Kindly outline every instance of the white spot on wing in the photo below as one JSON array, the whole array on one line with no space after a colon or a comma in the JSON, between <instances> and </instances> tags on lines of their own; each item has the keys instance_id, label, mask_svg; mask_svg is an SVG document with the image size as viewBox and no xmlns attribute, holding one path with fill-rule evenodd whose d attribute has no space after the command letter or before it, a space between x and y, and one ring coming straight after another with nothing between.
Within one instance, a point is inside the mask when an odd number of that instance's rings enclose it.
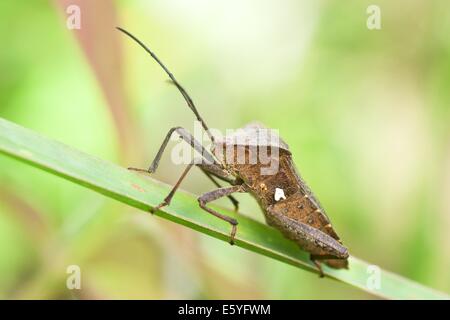
<instances>
[{"instance_id":1,"label":"white spot on wing","mask_svg":"<svg viewBox=\"0 0 450 320\"><path fill-rule=\"evenodd\" d=\"M276 188L275 190L274 199L276 201L280 201L281 199L285 200L286 198L285 193L284 195L284 190L280 188Z\"/></svg>"}]
</instances>

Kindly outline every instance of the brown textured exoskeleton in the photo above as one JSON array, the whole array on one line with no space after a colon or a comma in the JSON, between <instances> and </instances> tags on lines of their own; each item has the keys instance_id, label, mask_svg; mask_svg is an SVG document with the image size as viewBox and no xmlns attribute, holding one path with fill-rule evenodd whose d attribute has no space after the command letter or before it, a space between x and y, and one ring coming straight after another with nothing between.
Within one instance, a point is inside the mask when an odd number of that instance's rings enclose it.
<instances>
[{"instance_id":1,"label":"brown textured exoskeleton","mask_svg":"<svg viewBox=\"0 0 450 320\"><path fill-rule=\"evenodd\" d=\"M323 277L320 261L334 268L348 268L348 250L343 245L319 202L297 172L287 144L272 132L268 135L268 130L259 124L251 124L241 129L237 133L220 138L213 135L198 112L191 98L171 73L148 47L126 30L117 28L134 40L151 55L164 70L181 93L212 142L211 153L206 150L185 128L175 127L169 131L149 169L128 168L132 170L151 173L157 169L161 157L174 131L203 157L200 163L193 162L189 164L169 194L152 212L170 204L171 199L182 181L192 167L197 166L211 179L218 189L203 194L197 199L201 208L211 214L231 224L230 243L233 245L238 223L236 219L220 213L208 207L207 203L226 196L230 199L237 211L238 203L232 194L238 192L246 192L252 194L261 206L268 224L278 229L288 238L294 241L304 250L310 253L310 257ZM230 187L221 187L216 178L229 183ZM264 162L261 155L264 150Z\"/></svg>"}]
</instances>

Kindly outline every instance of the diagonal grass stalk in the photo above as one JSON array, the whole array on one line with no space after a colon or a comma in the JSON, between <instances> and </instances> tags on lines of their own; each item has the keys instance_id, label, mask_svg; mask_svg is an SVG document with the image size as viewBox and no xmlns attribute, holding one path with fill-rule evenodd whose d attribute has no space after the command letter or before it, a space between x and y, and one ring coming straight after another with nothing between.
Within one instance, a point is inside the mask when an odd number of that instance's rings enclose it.
<instances>
[{"instance_id":1,"label":"diagonal grass stalk","mask_svg":"<svg viewBox=\"0 0 450 320\"><path fill-rule=\"evenodd\" d=\"M61 143L44 137L32 131L0 118L0 152L38 168L59 176L129 205L148 212L149 208L157 205L169 192L170 186L127 170L114 164L79 151ZM450 299L447 295L390 272L380 269L380 287L369 285L371 273L371 264L354 257L350 257L350 270L336 270L323 266L326 276L359 288L380 297L391 299ZM275 229L220 207L220 211L239 219L239 227L235 245L295 266L310 272L317 272L310 261L307 253L302 251L292 242L286 239ZM180 190L174 198L171 205L154 214L224 241L228 241L230 229L228 224L204 213L199 207L195 196L184 191Z\"/></svg>"}]
</instances>

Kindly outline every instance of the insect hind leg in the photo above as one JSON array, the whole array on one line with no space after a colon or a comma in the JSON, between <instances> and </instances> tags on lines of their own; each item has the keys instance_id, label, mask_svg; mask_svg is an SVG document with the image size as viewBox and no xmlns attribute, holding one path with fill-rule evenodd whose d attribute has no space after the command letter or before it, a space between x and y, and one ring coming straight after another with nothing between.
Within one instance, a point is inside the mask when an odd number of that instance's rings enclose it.
<instances>
[{"instance_id":1,"label":"insect hind leg","mask_svg":"<svg viewBox=\"0 0 450 320\"><path fill-rule=\"evenodd\" d=\"M314 255L310 255L310 259L316 267L317 268L319 273L319 277L322 278L324 277L324 273L321 265L319 261L317 260L319 259L314 258Z\"/></svg>"},{"instance_id":2,"label":"insect hind leg","mask_svg":"<svg viewBox=\"0 0 450 320\"><path fill-rule=\"evenodd\" d=\"M321 263L324 263L330 267L337 269L348 269L348 260L347 258L343 259L336 258L335 256L329 255L318 255L311 254L310 259L318 269L321 279L324 275L321 265Z\"/></svg>"}]
</instances>

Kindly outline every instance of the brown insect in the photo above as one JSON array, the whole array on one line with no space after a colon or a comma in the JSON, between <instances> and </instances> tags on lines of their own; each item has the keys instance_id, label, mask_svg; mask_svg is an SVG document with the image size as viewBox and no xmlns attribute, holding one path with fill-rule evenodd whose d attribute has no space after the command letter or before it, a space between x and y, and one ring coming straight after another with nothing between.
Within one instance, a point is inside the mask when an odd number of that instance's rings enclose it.
<instances>
[{"instance_id":1,"label":"brown insect","mask_svg":"<svg viewBox=\"0 0 450 320\"><path fill-rule=\"evenodd\" d=\"M300 176L295 167L288 145L276 135L272 133L270 139L267 134L260 135L268 130L259 124L249 124L235 134L220 138L213 135L197 110L192 100L188 94L171 73L152 51L133 35L122 28L117 29L129 36L151 55L164 70L181 93L212 142L211 152L207 151L188 131L181 127L177 127L170 129L155 158L148 169L128 168L136 171L152 173L157 169L161 157L174 131L202 156L203 161L190 163L166 198L157 206L150 211L153 212L170 204L172 198L182 181L193 166L197 166L211 179L218 189L205 193L198 198L199 206L209 213L231 224L230 244L233 244L237 229L238 221L231 217L220 213L208 207L208 203L223 197L229 197L237 212L238 202L231 194L241 192L251 193L259 203L268 224L278 229L288 238L294 241L304 250L310 253L310 257L323 277L320 261L334 268L348 268L348 250L343 245L319 202ZM276 164L277 170L269 174L262 174L267 163ZM262 162L259 153L262 149L266 149L265 157L266 161ZM216 179L230 183L230 187L222 187Z\"/></svg>"}]
</instances>

